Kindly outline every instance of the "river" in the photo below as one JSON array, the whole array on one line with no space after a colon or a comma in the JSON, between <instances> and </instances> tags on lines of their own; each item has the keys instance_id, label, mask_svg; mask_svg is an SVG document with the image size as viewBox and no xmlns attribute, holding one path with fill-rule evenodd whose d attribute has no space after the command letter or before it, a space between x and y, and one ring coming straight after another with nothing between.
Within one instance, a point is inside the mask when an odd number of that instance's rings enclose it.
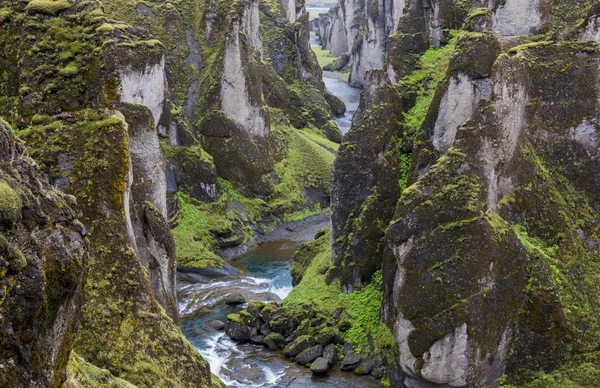
<instances>
[{"instance_id":1,"label":"river","mask_svg":"<svg viewBox=\"0 0 600 388\"><path fill-rule=\"evenodd\" d=\"M229 261L231 265L244 273L243 277L220 277L212 279L192 274L178 274L178 298L182 330L185 336L210 364L212 373L216 374L229 387L264 387L317 388L321 387L344 388L358 388L381 387L380 383L371 377L359 376L333 368L326 376L314 376L310 369L286 360L281 351L273 352L261 346L248 343L242 344L231 340L223 331L210 328L210 323L216 320L226 322L228 314L237 312L247 305L228 305L223 302L223 298L234 295L243 296L245 300L279 301L287 296L292 289L290 266L294 253L301 244L313 240L316 232L328 224L320 224L295 232L289 232L282 239L257 246L245 254ZM323 80L328 90L346 104L347 109L345 114L334 119L344 134L350 129L352 117L359 104L360 89L351 88L343 79L343 73L323 72ZM311 45L318 44L311 35Z\"/></svg>"},{"instance_id":2,"label":"river","mask_svg":"<svg viewBox=\"0 0 600 388\"><path fill-rule=\"evenodd\" d=\"M289 361L280 352L271 352L262 346L236 343L227 337L223 331L215 330L205 327L208 323L214 320L226 321L227 314L239 311L243 306L229 306L218 302L222 297L233 294L242 294L248 299L268 301L284 298L292 289L290 271L291 259L296 249L304 242L311 241L318 230L328 225L320 224L300 231L291 233L283 239L263 244L243 255L230 261L233 266L243 271L247 275L240 278L220 278L208 281L189 274L179 274L178 291L182 330L185 336L210 364L212 372L217 375L230 387L323 387L356 388L381 387L379 383L371 377L363 377L333 369L325 376L313 376L309 369Z\"/></svg>"},{"instance_id":3,"label":"river","mask_svg":"<svg viewBox=\"0 0 600 388\"><path fill-rule=\"evenodd\" d=\"M353 116L359 105L361 89L350 87L344 80L345 74L337 72L323 71L323 80L328 91L342 100L346 106L346 111L344 115L335 117L334 120L344 135L350 130ZM319 46L314 33L311 33L310 40L311 46L315 47Z\"/></svg>"}]
</instances>

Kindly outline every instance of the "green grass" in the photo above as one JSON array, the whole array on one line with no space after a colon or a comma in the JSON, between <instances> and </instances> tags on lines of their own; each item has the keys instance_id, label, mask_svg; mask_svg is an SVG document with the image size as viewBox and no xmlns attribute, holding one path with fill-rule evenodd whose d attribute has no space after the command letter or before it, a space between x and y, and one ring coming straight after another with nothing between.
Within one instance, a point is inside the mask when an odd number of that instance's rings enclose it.
<instances>
[{"instance_id":1,"label":"green grass","mask_svg":"<svg viewBox=\"0 0 600 388\"><path fill-rule=\"evenodd\" d=\"M437 85L444 79L457 39L457 33L453 30L451 39L446 46L439 48L431 48L421 56L415 71L400 81L418 88L416 105L410 110L404 114L404 120L406 127L418 131L422 125L433 99ZM424 87L425 81L429 81L428 88Z\"/></svg>"},{"instance_id":2,"label":"green grass","mask_svg":"<svg viewBox=\"0 0 600 388\"><path fill-rule=\"evenodd\" d=\"M319 46L312 46L312 51L316 54L318 62L321 68L322 68L327 65L332 63L338 58L336 57L332 56L329 50L324 50Z\"/></svg>"},{"instance_id":3,"label":"green grass","mask_svg":"<svg viewBox=\"0 0 600 388\"><path fill-rule=\"evenodd\" d=\"M177 252L177 261L179 266L196 267L222 267L224 263L222 259L208 248L214 241L213 231L211 229L211 216L213 223L216 216L211 210L211 204L200 203L192 199L186 194L180 192L178 194L180 205L180 221L177 227L173 229L173 235L175 240ZM231 222L218 216L218 222L222 221L225 226L230 226Z\"/></svg>"},{"instance_id":4,"label":"green grass","mask_svg":"<svg viewBox=\"0 0 600 388\"><path fill-rule=\"evenodd\" d=\"M275 171L279 178L279 182L275 185L273 194L270 198L269 203L275 213L293 213L306 208L306 203L303 193L303 188L324 188L329 195L329 184L331 176L331 170L335 155L320 145L326 143L327 139L321 139L320 143L314 141L316 133L308 134L286 126L277 126L277 130L281 132L288 145L288 151L283 160L275 166Z\"/></svg>"},{"instance_id":5,"label":"green grass","mask_svg":"<svg viewBox=\"0 0 600 388\"><path fill-rule=\"evenodd\" d=\"M327 234L311 244L319 244L318 251L303 276L301 281L283 301L283 305L291 307L301 305L308 302L315 303L326 314L332 315L338 308L343 307L352 317L352 324L349 330L342 333L344 340L353 345L356 351L364 354L368 352L369 337L374 339L378 353L392 357L394 350L397 346L393 335L387 326L381 322L379 316L382 299L381 284L382 284L381 271L376 272L371 282L361 290L348 294L342 293L339 279L327 285L326 280L326 275L331 263L331 250L329 242L329 232Z\"/></svg>"},{"instance_id":6,"label":"green grass","mask_svg":"<svg viewBox=\"0 0 600 388\"><path fill-rule=\"evenodd\" d=\"M318 132L318 130L305 128L301 131L305 136L314 142L323 146L333 151L339 151L339 144L331 141Z\"/></svg>"}]
</instances>

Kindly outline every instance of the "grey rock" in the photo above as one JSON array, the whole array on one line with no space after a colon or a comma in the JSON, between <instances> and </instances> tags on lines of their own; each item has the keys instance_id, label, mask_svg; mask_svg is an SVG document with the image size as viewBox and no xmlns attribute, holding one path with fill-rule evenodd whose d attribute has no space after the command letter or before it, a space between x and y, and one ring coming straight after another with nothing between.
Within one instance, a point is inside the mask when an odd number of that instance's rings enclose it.
<instances>
[{"instance_id":1,"label":"grey rock","mask_svg":"<svg viewBox=\"0 0 600 388\"><path fill-rule=\"evenodd\" d=\"M274 332L269 333L265 338L265 344L272 350L285 347L288 343L285 338L278 333Z\"/></svg>"},{"instance_id":2,"label":"grey rock","mask_svg":"<svg viewBox=\"0 0 600 388\"><path fill-rule=\"evenodd\" d=\"M337 362L338 357L338 353L336 348L333 344L329 344L324 348L323 357L328 363L328 364L332 366L336 364Z\"/></svg>"},{"instance_id":3,"label":"grey rock","mask_svg":"<svg viewBox=\"0 0 600 388\"><path fill-rule=\"evenodd\" d=\"M327 373L329 366L327 361L322 357L318 357L311 365L310 368L312 373L317 374L323 374Z\"/></svg>"},{"instance_id":4,"label":"grey rock","mask_svg":"<svg viewBox=\"0 0 600 388\"><path fill-rule=\"evenodd\" d=\"M341 369L345 371L352 370L362 361L362 358L356 354L353 350L350 350L345 352L345 356L341 363Z\"/></svg>"},{"instance_id":5,"label":"grey rock","mask_svg":"<svg viewBox=\"0 0 600 388\"><path fill-rule=\"evenodd\" d=\"M323 353L323 348L321 345L317 345L303 351L296 356L295 358L296 362L297 362L303 365L307 365L318 357L320 357Z\"/></svg>"},{"instance_id":6,"label":"grey rock","mask_svg":"<svg viewBox=\"0 0 600 388\"><path fill-rule=\"evenodd\" d=\"M225 327L225 323L219 320L213 320L206 324L205 327L206 329L215 330L223 330Z\"/></svg>"},{"instance_id":7,"label":"grey rock","mask_svg":"<svg viewBox=\"0 0 600 388\"><path fill-rule=\"evenodd\" d=\"M259 334L252 336L250 339L250 341L255 343L258 344L263 344L264 342L265 337L262 335L257 335Z\"/></svg>"},{"instance_id":8,"label":"grey rock","mask_svg":"<svg viewBox=\"0 0 600 388\"><path fill-rule=\"evenodd\" d=\"M257 329L249 326L245 324L232 321L228 321L225 327L225 331L228 336L235 340L240 341L246 341L248 340L257 334Z\"/></svg>"},{"instance_id":9,"label":"grey rock","mask_svg":"<svg viewBox=\"0 0 600 388\"><path fill-rule=\"evenodd\" d=\"M261 334L265 336L269 335L272 331L269 324L267 323L265 323L261 325L259 330Z\"/></svg>"},{"instance_id":10,"label":"grey rock","mask_svg":"<svg viewBox=\"0 0 600 388\"><path fill-rule=\"evenodd\" d=\"M246 302L246 301L245 297L241 294L240 293L236 293L225 296L222 300L225 304L230 305L242 304Z\"/></svg>"},{"instance_id":11,"label":"grey rock","mask_svg":"<svg viewBox=\"0 0 600 388\"><path fill-rule=\"evenodd\" d=\"M306 336L301 336L294 341L285 346L284 351L284 355L290 358L296 356L305 350L315 345L315 342L313 337L308 336L304 335Z\"/></svg>"},{"instance_id":12,"label":"grey rock","mask_svg":"<svg viewBox=\"0 0 600 388\"><path fill-rule=\"evenodd\" d=\"M381 364L382 363L378 360L374 358L369 358L371 359L362 360L364 361L360 362L358 366L354 368L354 373L358 375L366 375L370 373L373 369Z\"/></svg>"}]
</instances>

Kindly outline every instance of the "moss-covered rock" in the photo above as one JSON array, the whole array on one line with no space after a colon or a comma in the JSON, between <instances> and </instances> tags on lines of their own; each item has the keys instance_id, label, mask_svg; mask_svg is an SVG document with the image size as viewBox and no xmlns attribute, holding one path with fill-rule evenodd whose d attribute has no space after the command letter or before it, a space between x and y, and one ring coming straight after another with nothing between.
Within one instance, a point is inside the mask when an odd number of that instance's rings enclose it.
<instances>
[{"instance_id":1,"label":"moss-covered rock","mask_svg":"<svg viewBox=\"0 0 600 388\"><path fill-rule=\"evenodd\" d=\"M88 257L84 249L83 229L72 207L75 203L73 198L54 190L43 181L41 173L33 161L24 151L24 146L5 122L0 119L0 180L2 208L2 221L0 225L0 365L0 380L9 387L37 385L58 388L62 382L71 350L80 313L83 266Z\"/></svg>"},{"instance_id":2,"label":"moss-covered rock","mask_svg":"<svg viewBox=\"0 0 600 388\"><path fill-rule=\"evenodd\" d=\"M9 226L19 221L22 207L22 202L21 198L16 191L12 189L6 181L2 180L0 182L0 222Z\"/></svg>"},{"instance_id":3,"label":"moss-covered rock","mask_svg":"<svg viewBox=\"0 0 600 388\"><path fill-rule=\"evenodd\" d=\"M86 277L82 283L84 299L59 310L58 302L37 315L38 322L50 322L46 314L70 314L72 309L81 309L79 329L73 345L87 362L137 386L212 386L212 379L207 364L183 337L179 328L175 300L175 246L167 222L166 183L157 130L166 94L161 87L164 82L164 46L143 31L109 19L97 2L71 1L70 6L52 17L25 11L25 3L9 3L13 11L0 27L4 55L0 69L2 79L11 79L11 83L2 83L0 95L19 97L19 103L11 106L1 104L0 115L12 121L48 180L70 194L71 204L63 206L65 215L57 221L40 216L34 201L26 200L28 193L19 191L12 182L3 177L23 200L22 220L34 218L35 223L45 223L46 231L60 234L70 221L69 206L76 208L81 220L76 228L86 235ZM43 286L49 300L61 295L67 299L77 288L74 279L78 263L65 262L72 256L60 250L79 250L81 245L64 238L60 249L37 249L38 255L57 255L63 258L56 266L49 258L44 269L47 280L58 279L69 291L53 291L53 285ZM49 343L58 348L52 351L23 351L19 354L52 354L57 371L39 374L50 380L39 385L58 386L65 375L64 370L73 341L72 321L65 317L52 322L63 322L66 327L53 331L69 341L58 339ZM53 193L48 190L41 207L52 208ZM156 85L155 93L135 96L136 91L144 90L147 85ZM39 365L25 360L15 366ZM27 258L28 265L23 271L36 268ZM39 368L46 368L48 361L42 361ZM47 336L38 334L41 341ZM28 274L31 279L41 278Z\"/></svg>"}]
</instances>

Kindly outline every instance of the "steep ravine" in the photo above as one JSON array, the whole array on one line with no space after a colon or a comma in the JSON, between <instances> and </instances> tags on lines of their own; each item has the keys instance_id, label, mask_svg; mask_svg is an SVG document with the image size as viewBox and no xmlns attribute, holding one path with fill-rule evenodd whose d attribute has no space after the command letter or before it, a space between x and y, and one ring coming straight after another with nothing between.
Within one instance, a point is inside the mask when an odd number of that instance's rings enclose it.
<instances>
[{"instance_id":1,"label":"steep ravine","mask_svg":"<svg viewBox=\"0 0 600 388\"><path fill-rule=\"evenodd\" d=\"M292 288L291 264L295 253L305 243L313 241L315 234L329 225L329 216L325 217L314 216L303 221L281 226L264 236L260 236L260 245L250 248L247 252L228 260L230 276L223 271L181 271L178 276L178 299L183 333L210 364L211 370L229 387L325 387L354 388L380 387L381 383L369 376L360 376L337 369L325 375L314 375L310 369L289 360L280 352L275 353L265 350L263 343L239 342L231 339L223 330L221 322L227 322L228 316L248 307L248 301L279 302L289 295ZM340 99L346 106L346 113L333 117L343 134L350 130L351 120L360 100L360 89L349 87L340 73L323 72L323 80L329 92Z\"/></svg>"}]
</instances>

